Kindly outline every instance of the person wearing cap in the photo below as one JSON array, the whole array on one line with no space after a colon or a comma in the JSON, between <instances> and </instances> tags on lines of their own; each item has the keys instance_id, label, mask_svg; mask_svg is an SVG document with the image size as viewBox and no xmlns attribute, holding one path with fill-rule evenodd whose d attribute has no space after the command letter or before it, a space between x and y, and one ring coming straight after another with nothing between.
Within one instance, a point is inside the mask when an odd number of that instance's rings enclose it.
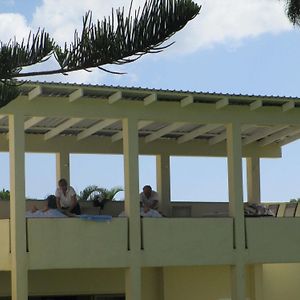
<instances>
[{"instance_id":1,"label":"person wearing cap","mask_svg":"<svg viewBox=\"0 0 300 300\"><path fill-rule=\"evenodd\" d=\"M67 180L63 178L58 181L58 186L55 193L57 205L58 209L60 209L67 212L68 213L79 215L81 214L81 210L79 204L77 200L76 193L73 187L69 186Z\"/></svg>"}]
</instances>

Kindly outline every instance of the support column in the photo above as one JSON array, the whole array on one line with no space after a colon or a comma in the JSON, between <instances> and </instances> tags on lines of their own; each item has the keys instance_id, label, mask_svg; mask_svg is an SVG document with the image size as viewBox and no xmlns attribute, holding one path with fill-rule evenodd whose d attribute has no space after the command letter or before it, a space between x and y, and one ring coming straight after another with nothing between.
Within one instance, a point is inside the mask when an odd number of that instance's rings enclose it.
<instances>
[{"instance_id":1,"label":"support column","mask_svg":"<svg viewBox=\"0 0 300 300\"><path fill-rule=\"evenodd\" d=\"M156 156L156 172L157 186L157 190L161 198L161 202L159 205L159 210L163 212L163 213L167 215L169 214L171 197L170 186L170 156L166 154L161 154Z\"/></svg>"},{"instance_id":2,"label":"support column","mask_svg":"<svg viewBox=\"0 0 300 300\"><path fill-rule=\"evenodd\" d=\"M234 238L235 260L235 264L231 266L232 300L240 300L245 299L245 264L243 259L245 250L245 230L244 219L243 196L242 164L242 155L241 132L240 124L227 124L227 145L228 167L229 200L229 212L234 221Z\"/></svg>"},{"instance_id":3,"label":"support column","mask_svg":"<svg viewBox=\"0 0 300 300\"><path fill-rule=\"evenodd\" d=\"M10 165L10 229L11 251L11 286L12 300L23 300L28 299L28 271L26 245L26 227L25 212L26 208L25 201L25 153L24 120L24 115L9 115L9 143Z\"/></svg>"},{"instance_id":4,"label":"support column","mask_svg":"<svg viewBox=\"0 0 300 300\"><path fill-rule=\"evenodd\" d=\"M260 182L260 161L259 157L247 157L247 188L248 202L257 204L261 203ZM258 300L263 300L263 264L255 264L251 266L251 270L250 274L251 278L251 287L252 295L253 299Z\"/></svg>"},{"instance_id":5,"label":"support column","mask_svg":"<svg viewBox=\"0 0 300 300\"><path fill-rule=\"evenodd\" d=\"M260 161L259 157L251 157L247 158L247 182L248 202L251 203L260 203L261 201L260 188Z\"/></svg>"},{"instance_id":6,"label":"support column","mask_svg":"<svg viewBox=\"0 0 300 300\"><path fill-rule=\"evenodd\" d=\"M125 273L125 278L126 300L141 300L141 271L140 262L141 240L140 204L139 203L139 184L138 145L138 120L132 119L123 119L123 140L124 162L125 193L125 212L128 217L129 234L128 241L128 245L130 253L130 266Z\"/></svg>"},{"instance_id":7,"label":"support column","mask_svg":"<svg viewBox=\"0 0 300 300\"><path fill-rule=\"evenodd\" d=\"M70 182L70 169L69 156L70 156L68 152L58 152L60 153L56 153L56 182L57 182L62 178L66 179L68 182L69 184Z\"/></svg>"}]
</instances>

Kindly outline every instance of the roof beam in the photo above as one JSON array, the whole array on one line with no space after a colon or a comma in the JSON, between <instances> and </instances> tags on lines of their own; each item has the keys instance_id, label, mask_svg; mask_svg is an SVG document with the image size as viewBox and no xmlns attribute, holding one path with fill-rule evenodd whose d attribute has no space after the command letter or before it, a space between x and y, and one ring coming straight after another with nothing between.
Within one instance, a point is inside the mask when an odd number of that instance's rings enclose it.
<instances>
[{"instance_id":1,"label":"roof beam","mask_svg":"<svg viewBox=\"0 0 300 300\"><path fill-rule=\"evenodd\" d=\"M6 116L4 115L0 115L0 120L4 119Z\"/></svg>"},{"instance_id":2,"label":"roof beam","mask_svg":"<svg viewBox=\"0 0 300 300\"><path fill-rule=\"evenodd\" d=\"M39 85L37 86L28 93L28 100L31 101L33 100L42 94L42 87Z\"/></svg>"},{"instance_id":3,"label":"roof beam","mask_svg":"<svg viewBox=\"0 0 300 300\"><path fill-rule=\"evenodd\" d=\"M26 130L32 127L40 122L46 118L44 117L31 117L31 118L26 121L25 120L24 126L24 130Z\"/></svg>"},{"instance_id":4,"label":"roof beam","mask_svg":"<svg viewBox=\"0 0 300 300\"><path fill-rule=\"evenodd\" d=\"M111 104L112 104L122 99L123 97L122 92L120 91L117 92L108 97L108 103Z\"/></svg>"},{"instance_id":5,"label":"roof beam","mask_svg":"<svg viewBox=\"0 0 300 300\"><path fill-rule=\"evenodd\" d=\"M259 99L255 101L250 104L250 111L254 111L262 107L263 107L263 103L261 99Z\"/></svg>"},{"instance_id":6,"label":"roof beam","mask_svg":"<svg viewBox=\"0 0 300 300\"><path fill-rule=\"evenodd\" d=\"M295 102L293 101L290 101L286 102L286 103L282 105L282 111L285 112L289 111L295 108Z\"/></svg>"},{"instance_id":7,"label":"roof beam","mask_svg":"<svg viewBox=\"0 0 300 300\"><path fill-rule=\"evenodd\" d=\"M216 102L216 109L222 109L229 105L229 100L226 96L226 98L224 98Z\"/></svg>"},{"instance_id":8,"label":"roof beam","mask_svg":"<svg viewBox=\"0 0 300 300\"><path fill-rule=\"evenodd\" d=\"M227 132L225 129L225 131L212 138L209 139L209 145L214 145L225 140L226 140L227 136ZM243 132L247 130L248 129L253 127L253 125L242 125L241 130L241 132Z\"/></svg>"},{"instance_id":9,"label":"roof beam","mask_svg":"<svg viewBox=\"0 0 300 300\"><path fill-rule=\"evenodd\" d=\"M145 142L147 143L151 142L171 132L176 130L177 129L186 125L186 123L180 122L176 122L171 124L167 126L166 126L159 130L147 136L146 135Z\"/></svg>"},{"instance_id":10,"label":"roof beam","mask_svg":"<svg viewBox=\"0 0 300 300\"><path fill-rule=\"evenodd\" d=\"M123 139L123 131L121 131L115 134L111 137L113 143L114 142L115 142L119 140ZM153 123L153 121L139 121L138 124L138 130L139 130Z\"/></svg>"},{"instance_id":11,"label":"roof beam","mask_svg":"<svg viewBox=\"0 0 300 300\"><path fill-rule=\"evenodd\" d=\"M157 94L155 93L152 94L144 98L144 105L147 106L157 101Z\"/></svg>"},{"instance_id":12,"label":"roof beam","mask_svg":"<svg viewBox=\"0 0 300 300\"><path fill-rule=\"evenodd\" d=\"M178 138L177 142L180 144L191 140L199 136L217 128L221 126L220 124L211 124L207 125L204 125L199 128L198 128L194 130L189 133L185 134L182 136Z\"/></svg>"},{"instance_id":13,"label":"roof beam","mask_svg":"<svg viewBox=\"0 0 300 300\"><path fill-rule=\"evenodd\" d=\"M194 103L194 97L191 95L190 95L186 97L181 100L180 103L181 107L185 107L189 105Z\"/></svg>"},{"instance_id":14,"label":"roof beam","mask_svg":"<svg viewBox=\"0 0 300 300\"><path fill-rule=\"evenodd\" d=\"M82 118L72 118L59 125L45 134L44 137L45 140L48 140L58 135L65 130L82 121Z\"/></svg>"},{"instance_id":15,"label":"roof beam","mask_svg":"<svg viewBox=\"0 0 300 300\"><path fill-rule=\"evenodd\" d=\"M80 88L76 90L69 95L69 102L73 102L80 99L84 96L84 92L82 88Z\"/></svg>"},{"instance_id":16,"label":"roof beam","mask_svg":"<svg viewBox=\"0 0 300 300\"><path fill-rule=\"evenodd\" d=\"M286 128L265 138L258 142L260 146L265 146L270 144L276 141L277 140L282 139L283 137L299 133L300 132L300 128L290 127L291 128Z\"/></svg>"},{"instance_id":17,"label":"roof beam","mask_svg":"<svg viewBox=\"0 0 300 300\"><path fill-rule=\"evenodd\" d=\"M249 136L243 139L242 144L245 145L249 144L265 137L288 127L290 126L286 125L283 125L285 126L280 125L272 128L266 128L265 130L261 129L260 131Z\"/></svg>"},{"instance_id":18,"label":"roof beam","mask_svg":"<svg viewBox=\"0 0 300 300\"><path fill-rule=\"evenodd\" d=\"M88 137L97 132L103 129L104 128L109 126L119 121L118 119L106 119L108 120L101 121L92 126L87 129L82 131L82 132L77 135L77 140L81 140Z\"/></svg>"}]
</instances>

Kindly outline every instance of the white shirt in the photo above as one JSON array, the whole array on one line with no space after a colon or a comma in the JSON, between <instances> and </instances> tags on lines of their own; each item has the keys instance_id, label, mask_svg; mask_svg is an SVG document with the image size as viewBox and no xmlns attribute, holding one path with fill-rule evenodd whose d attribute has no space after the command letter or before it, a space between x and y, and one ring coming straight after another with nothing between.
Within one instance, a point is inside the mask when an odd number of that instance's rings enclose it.
<instances>
[{"instance_id":1,"label":"white shirt","mask_svg":"<svg viewBox=\"0 0 300 300\"><path fill-rule=\"evenodd\" d=\"M59 187L56 189L55 196L60 199L60 203L61 207L67 208L71 206L72 202L72 197L76 195L76 193L73 187L69 186L67 189L66 194L65 196L63 192Z\"/></svg>"},{"instance_id":2,"label":"white shirt","mask_svg":"<svg viewBox=\"0 0 300 300\"><path fill-rule=\"evenodd\" d=\"M141 202L144 204L142 205L147 204L147 206L152 207L154 201L158 201L159 203L160 199L159 195L156 191L152 190L151 193L150 197L148 199L146 196L143 191L140 194L140 202Z\"/></svg>"},{"instance_id":3,"label":"white shirt","mask_svg":"<svg viewBox=\"0 0 300 300\"><path fill-rule=\"evenodd\" d=\"M145 217L150 217L157 218L162 217L160 213L157 211L153 209L150 209L146 212L145 213L142 207L140 211L140 216Z\"/></svg>"}]
</instances>

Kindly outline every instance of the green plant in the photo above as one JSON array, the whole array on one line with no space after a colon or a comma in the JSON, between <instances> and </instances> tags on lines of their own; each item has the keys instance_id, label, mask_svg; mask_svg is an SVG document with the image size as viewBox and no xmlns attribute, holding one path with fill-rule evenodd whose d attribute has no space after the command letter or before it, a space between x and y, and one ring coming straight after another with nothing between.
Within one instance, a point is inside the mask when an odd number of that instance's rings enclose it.
<instances>
[{"instance_id":1,"label":"green plant","mask_svg":"<svg viewBox=\"0 0 300 300\"><path fill-rule=\"evenodd\" d=\"M289 202L292 203L299 203L300 202L300 198L293 198L292 200L291 198Z\"/></svg>"},{"instance_id":2,"label":"green plant","mask_svg":"<svg viewBox=\"0 0 300 300\"><path fill-rule=\"evenodd\" d=\"M92 201L95 207L100 207L100 209L103 209L105 205L108 201L112 201L115 200L115 197L118 192L123 191L123 188L118 186L110 189L102 188L95 185L90 185L80 192L79 197L79 201Z\"/></svg>"},{"instance_id":3,"label":"green plant","mask_svg":"<svg viewBox=\"0 0 300 300\"><path fill-rule=\"evenodd\" d=\"M10 191L8 190L2 189L2 191L0 191L0 200L9 201L10 199Z\"/></svg>"}]
</instances>

